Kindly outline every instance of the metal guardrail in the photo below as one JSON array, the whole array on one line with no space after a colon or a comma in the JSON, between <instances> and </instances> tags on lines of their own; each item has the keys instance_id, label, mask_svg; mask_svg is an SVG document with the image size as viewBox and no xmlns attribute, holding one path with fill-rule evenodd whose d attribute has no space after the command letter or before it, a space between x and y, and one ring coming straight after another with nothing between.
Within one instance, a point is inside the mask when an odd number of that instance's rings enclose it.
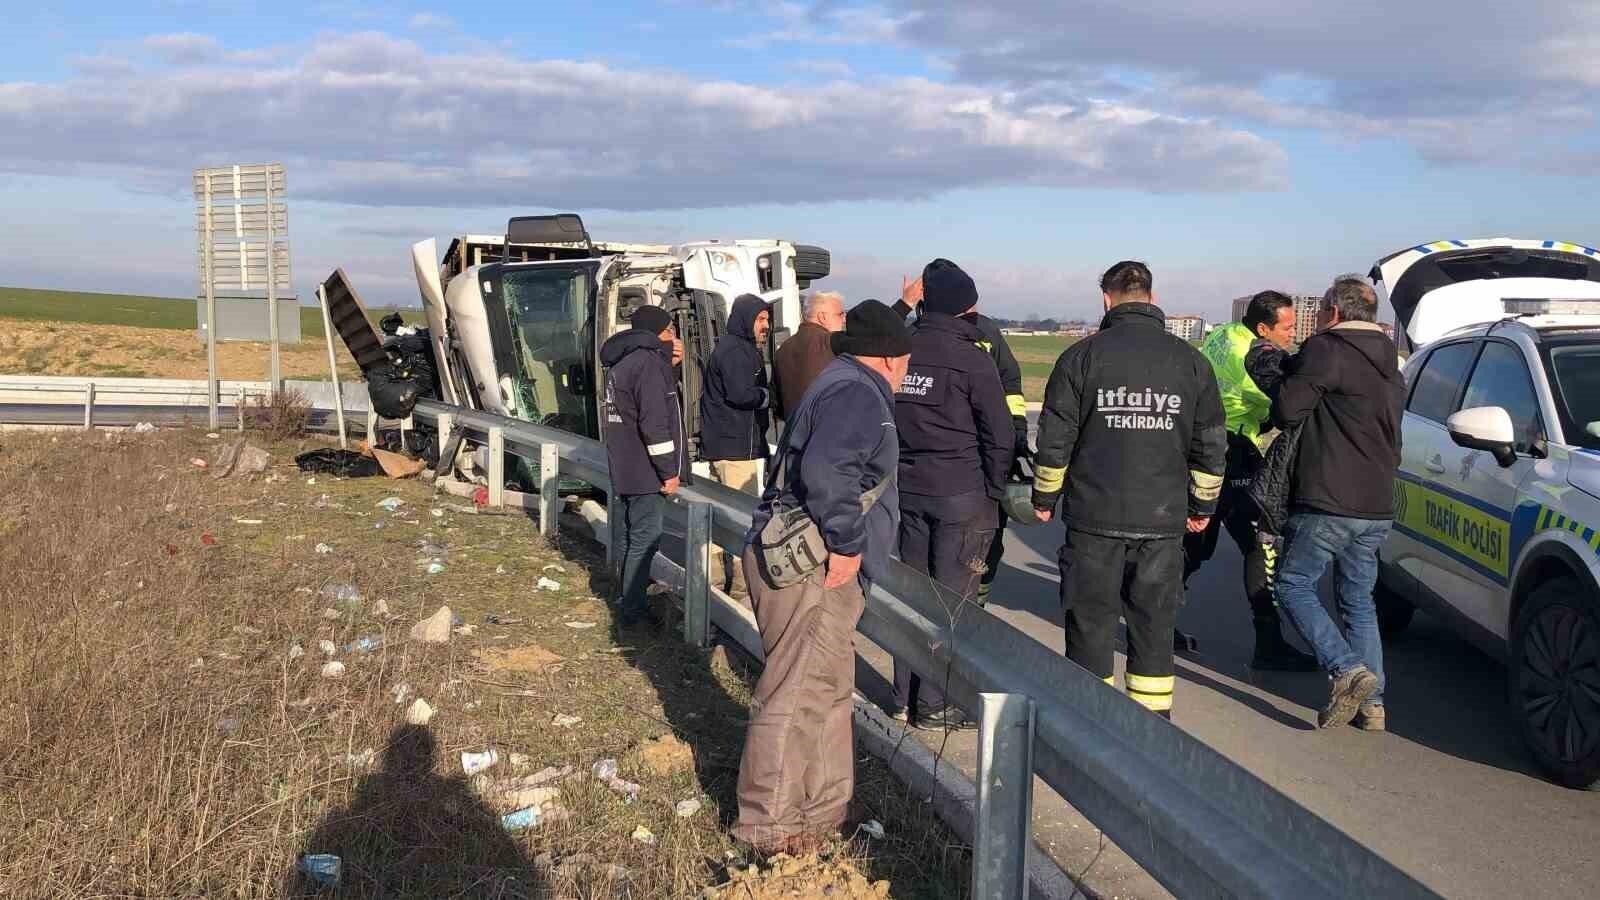
<instances>
[{"instance_id":1,"label":"metal guardrail","mask_svg":"<svg viewBox=\"0 0 1600 900\"><path fill-rule=\"evenodd\" d=\"M984 899L1025 896L1026 884L1019 880L1029 844L1031 794L1006 773L1030 768L1173 893L1181 897L1298 898L1431 898L1437 895L1386 860L1236 764L980 607L968 604L945 605L924 576L896 562L887 577L871 586L859 631L922 675L948 684L947 692L962 708L981 713L979 782L973 895ZM688 527L686 629L689 639L704 643L708 621L739 613L715 608L726 601L705 588L706 541L738 554L755 504L754 498L718 484L699 482L681 488L668 514ZM530 460L558 458L560 474L609 487L604 449L598 442L530 423L423 400L412 416ZM540 522L554 522L558 500L547 470Z\"/></svg>"}]
</instances>

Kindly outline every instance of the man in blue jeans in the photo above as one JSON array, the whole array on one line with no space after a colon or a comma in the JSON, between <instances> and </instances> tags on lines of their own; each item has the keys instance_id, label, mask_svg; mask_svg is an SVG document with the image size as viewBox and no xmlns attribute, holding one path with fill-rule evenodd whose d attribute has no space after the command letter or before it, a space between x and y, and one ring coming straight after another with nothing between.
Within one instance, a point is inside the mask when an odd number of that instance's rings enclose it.
<instances>
[{"instance_id":1,"label":"man in blue jeans","mask_svg":"<svg viewBox=\"0 0 1600 900\"><path fill-rule=\"evenodd\" d=\"M1399 464L1404 387L1393 342L1376 324L1377 297L1361 276L1340 276L1324 295L1318 331L1286 367L1286 376L1271 410L1274 423L1284 429L1302 425L1291 490L1291 511L1275 586L1278 606L1311 647L1332 681L1329 701L1317 719L1321 729L1346 724L1357 718L1363 730L1382 731L1386 725L1382 648L1373 597L1377 576L1378 552L1393 523L1393 481ZM1322 605L1316 588L1331 562L1337 562L1336 591L1345 629L1341 632Z\"/></svg>"}]
</instances>

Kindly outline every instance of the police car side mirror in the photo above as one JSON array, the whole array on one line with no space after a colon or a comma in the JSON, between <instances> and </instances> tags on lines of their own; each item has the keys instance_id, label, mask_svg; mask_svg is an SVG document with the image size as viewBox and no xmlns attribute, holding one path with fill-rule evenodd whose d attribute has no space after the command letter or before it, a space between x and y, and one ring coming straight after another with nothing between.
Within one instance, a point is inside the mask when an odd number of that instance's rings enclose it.
<instances>
[{"instance_id":1,"label":"police car side mirror","mask_svg":"<svg viewBox=\"0 0 1600 900\"><path fill-rule=\"evenodd\" d=\"M1503 407L1479 407L1462 410L1447 418L1447 429L1454 443L1465 448L1491 452L1501 467L1508 467L1516 461L1514 426L1508 413Z\"/></svg>"}]
</instances>

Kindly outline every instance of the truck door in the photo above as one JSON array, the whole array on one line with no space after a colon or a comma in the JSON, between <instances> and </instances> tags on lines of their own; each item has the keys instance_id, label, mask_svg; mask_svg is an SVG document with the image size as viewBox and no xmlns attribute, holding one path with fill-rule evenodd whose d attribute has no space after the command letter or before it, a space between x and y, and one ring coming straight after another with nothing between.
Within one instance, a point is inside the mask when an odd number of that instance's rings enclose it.
<instances>
[{"instance_id":1,"label":"truck door","mask_svg":"<svg viewBox=\"0 0 1600 900\"><path fill-rule=\"evenodd\" d=\"M595 375L596 289L599 261L586 260L569 262L515 263L483 267L494 285L486 295L486 306L499 306L504 316L489 315L504 400L514 417L596 439L599 435Z\"/></svg>"}]
</instances>

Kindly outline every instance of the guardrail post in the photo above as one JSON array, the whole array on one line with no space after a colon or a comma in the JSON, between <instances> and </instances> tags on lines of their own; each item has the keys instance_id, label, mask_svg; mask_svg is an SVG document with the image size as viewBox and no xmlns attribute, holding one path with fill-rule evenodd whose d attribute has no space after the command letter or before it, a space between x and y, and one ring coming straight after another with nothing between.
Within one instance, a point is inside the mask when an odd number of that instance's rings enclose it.
<instances>
[{"instance_id":1,"label":"guardrail post","mask_svg":"<svg viewBox=\"0 0 1600 900\"><path fill-rule=\"evenodd\" d=\"M539 530L541 535L548 536L556 533L560 505L559 490L559 478L560 448L554 444L541 444L539 466Z\"/></svg>"},{"instance_id":2,"label":"guardrail post","mask_svg":"<svg viewBox=\"0 0 1600 900\"><path fill-rule=\"evenodd\" d=\"M710 579L712 508L710 503L692 501L688 505L685 558L684 638L687 643L703 648L710 644Z\"/></svg>"},{"instance_id":3,"label":"guardrail post","mask_svg":"<svg viewBox=\"0 0 1600 900\"><path fill-rule=\"evenodd\" d=\"M95 386L92 381L85 384L84 419L84 429L89 431L93 426L93 412L95 400Z\"/></svg>"},{"instance_id":4,"label":"guardrail post","mask_svg":"<svg viewBox=\"0 0 1600 900\"><path fill-rule=\"evenodd\" d=\"M246 391L244 387L240 386L237 392L236 406L237 420L237 432L242 433L245 429L245 419Z\"/></svg>"},{"instance_id":5,"label":"guardrail post","mask_svg":"<svg viewBox=\"0 0 1600 900\"><path fill-rule=\"evenodd\" d=\"M1033 779L1034 703L1027 695L1008 693L981 693L975 841L971 894L974 900L1008 900L1028 897L1028 882L1026 868L1030 837Z\"/></svg>"},{"instance_id":6,"label":"guardrail post","mask_svg":"<svg viewBox=\"0 0 1600 900\"><path fill-rule=\"evenodd\" d=\"M505 477L505 449L503 429L498 425L488 428L488 507L497 509L502 508Z\"/></svg>"}]
</instances>

